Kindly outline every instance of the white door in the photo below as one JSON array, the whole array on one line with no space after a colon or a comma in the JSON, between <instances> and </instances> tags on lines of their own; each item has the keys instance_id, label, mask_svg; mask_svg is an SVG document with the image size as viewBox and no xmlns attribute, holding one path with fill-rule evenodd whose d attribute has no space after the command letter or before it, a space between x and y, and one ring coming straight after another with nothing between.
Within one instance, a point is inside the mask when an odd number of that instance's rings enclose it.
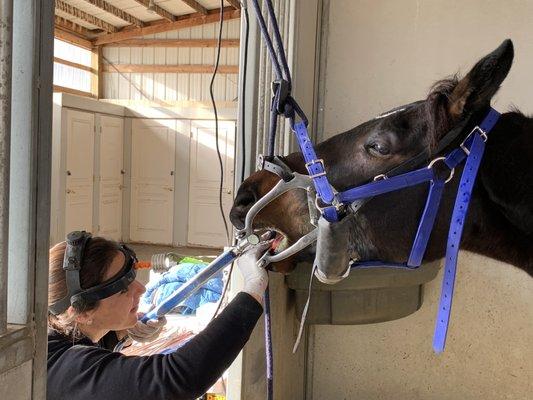
<instances>
[{"instance_id":1,"label":"white door","mask_svg":"<svg viewBox=\"0 0 533 400\"><path fill-rule=\"evenodd\" d=\"M176 120L151 120L135 119L132 123L132 160L130 238L134 241L164 244L172 244L174 183Z\"/></svg>"},{"instance_id":2,"label":"white door","mask_svg":"<svg viewBox=\"0 0 533 400\"><path fill-rule=\"evenodd\" d=\"M122 118L104 116L100 116L99 150L100 156L99 175L98 234L101 236L119 241L122 239L122 203L123 181L123 138L124 122Z\"/></svg>"},{"instance_id":3,"label":"white door","mask_svg":"<svg viewBox=\"0 0 533 400\"><path fill-rule=\"evenodd\" d=\"M215 121L192 121L191 126L189 197L189 210L188 241L189 245L198 245L220 247L227 245L227 238L219 204L220 166L216 150L215 131ZM222 197L222 204L229 231L231 237L231 224L228 219L233 199L235 126L234 121L221 121L219 125L219 143L224 171Z\"/></svg>"},{"instance_id":4,"label":"white door","mask_svg":"<svg viewBox=\"0 0 533 400\"><path fill-rule=\"evenodd\" d=\"M94 159L94 114L71 110L67 110L66 155L66 196L65 219L65 234L75 230L80 230L93 231L93 193Z\"/></svg>"}]
</instances>

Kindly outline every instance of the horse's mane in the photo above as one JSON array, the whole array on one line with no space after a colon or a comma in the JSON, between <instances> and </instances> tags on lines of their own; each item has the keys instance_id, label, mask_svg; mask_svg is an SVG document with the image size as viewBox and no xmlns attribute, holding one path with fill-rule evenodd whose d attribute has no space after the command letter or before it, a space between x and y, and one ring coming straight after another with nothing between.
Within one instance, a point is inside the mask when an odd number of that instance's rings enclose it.
<instances>
[{"instance_id":1,"label":"horse's mane","mask_svg":"<svg viewBox=\"0 0 533 400\"><path fill-rule=\"evenodd\" d=\"M424 116L428 124L428 142L429 150L431 151L435 149L440 138L438 137L439 133L446 132L451 128L452 121L450 119L447 110L451 94L459 81L458 74L453 75L453 76L437 81L430 89L424 109L425 114Z\"/></svg>"}]
</instances>

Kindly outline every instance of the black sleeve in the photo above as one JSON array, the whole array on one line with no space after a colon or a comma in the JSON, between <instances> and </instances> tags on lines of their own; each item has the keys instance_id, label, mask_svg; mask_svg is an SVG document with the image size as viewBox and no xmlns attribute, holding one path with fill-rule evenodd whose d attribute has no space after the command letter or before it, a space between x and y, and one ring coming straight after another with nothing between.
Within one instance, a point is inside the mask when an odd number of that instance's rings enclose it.
<instances>
[{"instance_id":1,"label":"black sleeve","mask_svg":"<svg viewBox=\"0 0 533 400\"><path fill-rule=\"evenodd\" d=\"M153 399L194 399L202 395L222 374L229 366L244 346L262 312L262 307L252 296L241 292L235 298L204 330L175 352L167 355L140 356L127 356L95 347L85 346L74 346L61 355L48 369L48 398L56 400L76 398L77 400L114 399L142 400Z\"/></svg>"}]
</instances>

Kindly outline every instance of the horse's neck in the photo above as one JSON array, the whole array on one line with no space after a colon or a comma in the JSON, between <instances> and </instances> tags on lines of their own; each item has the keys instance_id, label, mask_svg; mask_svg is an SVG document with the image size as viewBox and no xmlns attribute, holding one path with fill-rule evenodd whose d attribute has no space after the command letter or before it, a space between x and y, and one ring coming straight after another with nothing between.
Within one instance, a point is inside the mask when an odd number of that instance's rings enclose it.
<instances>
[{"instance_id":1,"label":"horse's neck","mask_svg":"<svg viewBox=\"0 0 533 400\"><path fill-rule=\"evenodd\" d=\"M461 248L479 254L507 263L514 265L519 268L524 270L533 277L533 235L526 235L519 231L495 208L493 204L488 204L486 200L474 199L470 207L468 221L463 238ZM475 203L481 201L486 203L480 207Z\"/></svg>"}]
</instances>

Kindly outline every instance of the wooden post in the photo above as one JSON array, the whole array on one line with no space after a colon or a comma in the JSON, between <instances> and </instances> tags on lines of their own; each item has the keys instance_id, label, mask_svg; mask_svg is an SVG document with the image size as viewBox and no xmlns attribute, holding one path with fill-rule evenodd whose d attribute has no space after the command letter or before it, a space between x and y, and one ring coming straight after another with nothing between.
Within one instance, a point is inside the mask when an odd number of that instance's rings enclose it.
<instances>
[{"instance_id":1,"label":"wooden post","mask_svg":"<svg viewBox=\"0 0 533 400\"><path fill-rule=\"evenodd\" d=\"M91 83L91 93L95 99L100 99L103 95L102 69L101 66L102 59L101 55L102 51L102 46L96 46L92 48L91 65L92 70Z\"/></svg>"}]
</instances>

